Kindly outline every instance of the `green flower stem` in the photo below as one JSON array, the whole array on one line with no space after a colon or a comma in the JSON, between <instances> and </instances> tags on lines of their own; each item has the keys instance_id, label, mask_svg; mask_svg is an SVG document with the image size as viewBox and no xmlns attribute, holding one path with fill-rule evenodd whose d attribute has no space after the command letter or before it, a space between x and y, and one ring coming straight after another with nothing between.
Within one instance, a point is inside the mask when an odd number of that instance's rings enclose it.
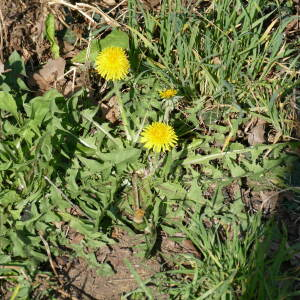
<instances>
[{"instance_id":1,"label":"green flower stem","mask_svg":"<svg viewBox=\"0 0 300 300\"><path fill-rule=\"evenodd\" d=\"M130 141L132 140L129 130L129 125L125 110L124 111L124 107L120 91L120 87L121 87L118 81L114 81L114 90L117 100L118 105L120 110L122 120L127 140Z\"/></svg>"},{"instance_id":2,"label":"green flower stem","mask_svg":"<svg viewBox=\"0 0 300 300\"><path fill-rule=\"evenodd\" d=\"M169 117L172 110L171 108L167 106L165 109L164 118L164 123L168 124L169 120Z\"/></svg>"},{"instance_id":3,"label":"green flower stem","mask_svg":"<svg viewBox=\"0 0 300 300\"><path fill-rule=\"evenodd\" d=\"M132 187L134 199L134 202L135 210L141 209L140 208L139 196L138 189L138 176L136 172L133 172L132 177Z\"/></svg>"},{"instance_id":4,"label":"green flower stem","mask_svg":"<svg viewBox=\"0 0 300 300\"><path fill-rule=\"evenodd\" d=\"M160 153L154 152L154 153L152 161L153 174L155 173L159 166L160 160Z\"/></svg>"}]
</instances>

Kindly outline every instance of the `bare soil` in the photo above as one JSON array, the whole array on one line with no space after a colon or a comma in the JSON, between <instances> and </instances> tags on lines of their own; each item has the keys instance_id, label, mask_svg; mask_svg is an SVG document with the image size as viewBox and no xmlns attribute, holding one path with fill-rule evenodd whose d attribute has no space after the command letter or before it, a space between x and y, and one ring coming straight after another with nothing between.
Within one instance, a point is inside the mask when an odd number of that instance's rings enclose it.
<instances>
[{"instance_id":1,"label":"bare soil","mask_svg":"<svg viewBox=\"0 0 300 300\"><path fill-rule=\"evenodd\" d=\"M131 237L125 233L114 245L109 246L105 246L97 250L96 255L98 262L107 263L112 267L114 274L110 276L102 276L97 273L97 269L89 268L87 262L80 258L76 258L63 266L61 273L64 274L65 290L71 292L69 293L79 299L84 299L88 300L93 299L97 300L112 299L118 299L126 293L136 289L138 285L125 262L130 263L138 275L142 280L146 280L161 270L161 264L154 258L147 260L139 256L136 246L143 242L145 236L139 235Z\"/></svg>"}]
</instances>

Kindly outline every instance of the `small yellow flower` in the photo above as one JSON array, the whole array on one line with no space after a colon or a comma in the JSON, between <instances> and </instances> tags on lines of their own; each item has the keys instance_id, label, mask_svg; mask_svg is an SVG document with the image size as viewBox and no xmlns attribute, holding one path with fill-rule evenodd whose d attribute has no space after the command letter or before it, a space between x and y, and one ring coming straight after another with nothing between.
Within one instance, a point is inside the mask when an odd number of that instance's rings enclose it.
<instances>
[{"instance_id":1,"label":"small yellow flower","mask_svg":"<svg viewBox=\"0 0 300 300\"><path fill-rule=\"evenodd\" d=\"M141 142L146 144L143 146L149 149L153 148L154 152L168 151L175 146L178 139L178 138L173 128L173 127L161 122L155 122L145 128L141 134Z\"/></svg>"},{"instance_id":2,"label":"small yellow flower","mask_svg":"<svg viewBox=\"0 0 300 300\"><path fill-rule=\"evenodd\" d=\"M172 98L173 97L177 94L177 90L173 89L167 89L163 91L160 91L159 93L161 98L166 99Z\"/></svg>"},{"instance_id":3,"label":"small yellow flower","mask_svg":"<svg viewBox=\"0 0 300 300\"><path fill-rule=\"evenodd\" d=\"M97 57L95 62L97 71L101 76L107 80L117 80L124 79L128 73L130 65L127 57L124 50L119 47L109 47L101 51Z\"/></svg>"}]
</instances>

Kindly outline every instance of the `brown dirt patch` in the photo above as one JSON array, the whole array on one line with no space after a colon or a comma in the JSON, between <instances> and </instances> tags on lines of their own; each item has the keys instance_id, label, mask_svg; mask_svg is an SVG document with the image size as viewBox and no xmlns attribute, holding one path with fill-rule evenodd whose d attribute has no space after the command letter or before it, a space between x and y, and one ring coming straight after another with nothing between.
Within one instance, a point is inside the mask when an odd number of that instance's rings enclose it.
<instances>
[{"instance_id":1,"label":"brown dirt patch","mask_svg":"<svg viewBox=\"0 0 300 300\"><path fill-rule=\"evenodd\" d=\"M99 263L108 263L115 274L108 276L97 274L97 269L89 267L87 262L81 258L77 258L65 264L62 268L61 272L64 276L65 290L78 299L88 300L95 299L100 300L109 299L113 300L118 299L123 295L139 287L137 282L128 267L125 261L129 262L139 276L144 282L152 276L161 270L161 264L154 258L146 260L138 254L137 246L145 241L144 235L129 236L128 234L124 234L117 243L109 246L104 246L96 251L96 257ZM63 258L58 258L56 262L62 263Z\"/></svg>"}]
</instances>

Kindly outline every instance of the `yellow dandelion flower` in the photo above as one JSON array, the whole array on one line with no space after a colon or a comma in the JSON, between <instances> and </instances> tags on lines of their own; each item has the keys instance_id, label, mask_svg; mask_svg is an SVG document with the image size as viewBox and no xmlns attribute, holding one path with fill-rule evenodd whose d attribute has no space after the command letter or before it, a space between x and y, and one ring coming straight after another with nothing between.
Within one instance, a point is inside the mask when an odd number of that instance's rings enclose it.
<instances>
[{"instance_id":1,"label":"yellow dandelion flower","mask_svg":"<svg viewBox=\"0 0 300 300\"><path fill-rule=\"evenodd\" d=\"M109 47L101 51L97 57L95 62L97 71L101 76L107 80L117 80L124 79L128 73L130 65L125 52L122 48L118 47Z\"/></svg>"},{"instance_id":2,"label":"yellow dandelion flower","mask_svg":"<svg viewBox=\"0 0 300 300\"><path fill-rule=\"evenodd\" d=\"M145 128L141 134L141 142L146 144L143 146L149 149L153 148L154 152L168 151L176 145L178 138L173 128L173 127L161 122L155 122Z\"/></svg>"},{"instance_id":3,"label":"yellow dandelion flower","mask_svg":"<svg viewBox=\"0 0 300 300\"><path fill-rule=\"evenodd\" d=\"M161 98L166 99L172 98L173 97L177 94L177 90L173 89L167 89L163 91L160 91L159 93Z\"/></svg>"}]
</instances>

